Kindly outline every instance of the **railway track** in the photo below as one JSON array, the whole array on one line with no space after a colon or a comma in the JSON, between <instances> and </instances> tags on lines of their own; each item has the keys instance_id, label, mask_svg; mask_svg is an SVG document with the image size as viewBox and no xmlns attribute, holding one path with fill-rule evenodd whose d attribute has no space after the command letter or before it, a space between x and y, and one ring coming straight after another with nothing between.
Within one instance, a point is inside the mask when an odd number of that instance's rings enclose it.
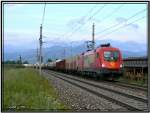
<instances>
[{"instance_id":1,"label":"railway track","mask_svg":"<svg viewBox=\"0 0 150 113\"><path fill-rule=\"evenodd\" d=\"M64 74L52 71L45 70L43 71L52 75L69 83L76 86L93 94L97 96L103 97L104 98L112 102L128 109L128 110L135 111L143 111L147 110L147 100L146 98L133 95L122 92L121 91L113 90L112 89L107 87L108 88L104 87L100 86L101 85L94 84L86 80L79 78L76 77L76 78L72 76L68 76L67 74Z\"/></svg>"},{"instance_id":2,"label":"railway track","mask_svg":"<svg viewBox=\"0 0 150 113\"><path fill-rule=\"evenodd\" d=\"M117 81L116 80L115 84L118 85L125 87L126 87L137 90L147 91L147 89L148 91L147 86L143 86L132 84L128 84L123 82Z\"/></svg>"},{"instance_id":3,"label":"railway track","mask_svg":"<svg viewBox=\"0 0 150 113\"><path fill-rule=\"evenodd\" d=\"M101 82L102 83L111 85L124 88L133 90L134 91L138 91L136 90L141 91L147 95L148 90L146 86L142 86L133 84L128 84L124 82L116 81L112 82L111 80L111 82L109 81L98 80L98 81L92 78L86 77L81 77L81 75L80 78L89 80L95 82ZM69 74L70 76L74 76L75 75L77 77L80 77L78 76L76 75L78 74L71 75L73 74ZM66 73L62 73L60 74L64 74Z\"/></svg>"},{"instance_id":4,"label":"railway track","mask_svg":"<svg viewBox=\"0 0 150 113\"><path fill-rule=\"evenodd\" d=\"M148 102L147 98L145 97L147 96L142 97L142 95L140 96L134 95L134 96L125 92L117 91L119 90L114 90L113 88L109 88L104 85L100 85L99 83L97 84L94 83L86 80L83 80L79 78L71 76L72 77L69 76L65 76L68 78L72 78L71 79L79 81L89 85L91 85L95 87L103 89L109 91L119 94L123 95L124 96L138 100L144 102ZM57 74L61 74L62 76L62 74L63 73L54 72L53 73ZM67 74L63 74L64 75L65 75Z\"/></svg>"},{"instance_id":5,"label":"railway track","mask_svg":"<svg viewBox=\"0 0 150 113\"><path fill-rule=\"evenodd\" d=\"M111 81L112 82L108 81L99 80L99 82L101 82L112 85L119 86L123 86L121 87L126 88L130 89L128 88L135 90L139 90L144 92L148 92L147 86L143 86L132 84L128 84L124 82L116 81L113 82ZM97 80L93 80L93 78L90 78L86 77L86 79L91 80L97 82ZM82 76L81 78L83 78ZM85 80L85 77L84 78Z\"/></svg>"},{"instance_id":6,"label":"railway track","mask_svg":"<svg viewBox=\"0 0 150 113\"><path fill-rule=\"evenodd\" d=\"M142 86L133 84L128 84L124 82L117 81L111 82L113 81L109 82L111 81L99 81L101 82L112 85L118 86L129 89L130 88L132 90L137 90L145 92L148 92L148 88L146 86ZM97 81L96 80L96 82L97 82Z\"/></svg>"},{"instance_id":7,"label":"railway track","mask_svg":"<svg viewBox=\"0 0 150 113\"><path fill-rule=\"evenodd\" d=\"M99 80L99 82L101 82L112 85L121 86L125 88L125 87L129 89L129 88L135 90L139 90L144 92L148 92L147 86L143 86L132 84L128 84L124 82L117 81L111 82L113 81L107 81ZM91 80L97 82L97 80L93 80L93 78L87 78L86 76L86 79Z\"/></svg>"}]
</instances>

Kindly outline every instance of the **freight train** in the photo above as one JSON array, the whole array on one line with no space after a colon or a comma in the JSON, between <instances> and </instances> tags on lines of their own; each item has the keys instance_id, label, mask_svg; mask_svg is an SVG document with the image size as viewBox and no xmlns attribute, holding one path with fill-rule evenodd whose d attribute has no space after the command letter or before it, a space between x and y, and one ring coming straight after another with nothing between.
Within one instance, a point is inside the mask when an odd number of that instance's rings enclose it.
<instances>
[{"instance_id":1,"label":"freight train","mask_svg":"<svg viewBox=\"0 0 150 113\"><path fill-rule=\"evenodd\" d=\"M114 80L118 78L122 75L122 63L123 65L122 56L120 50L117 48L111 47L110 44L105 44L101 45L93 50L87 51L79 55L78 55L64 59L60 60L52 61L54 62L50 62L45 66L49 69L65 72L70 73L77 73L86 75L90 75L94 77L100 77L104 79L109 79Z\"/></svg>"}]
</instances>

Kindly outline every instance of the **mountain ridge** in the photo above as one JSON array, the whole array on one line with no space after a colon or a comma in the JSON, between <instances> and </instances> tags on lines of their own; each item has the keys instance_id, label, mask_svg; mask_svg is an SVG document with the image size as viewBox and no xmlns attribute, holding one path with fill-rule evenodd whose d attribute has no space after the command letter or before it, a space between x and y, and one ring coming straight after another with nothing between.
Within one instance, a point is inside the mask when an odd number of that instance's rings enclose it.
<instances>
[{"instance_id":1,"label":"mountain ridge","mask_svg":"<svg viewBox=\"0 0 150 113\"><path fill-rule=\"evenodd\" d=\"M86 51L86 48L85 41L75 41L72 43L70 43L66 41L67 42L59 42L58 44L52 43L49 48L49 46L43 48L44 63L49 58L50 58L54 60L56 59L60 59L68 57L75 55L79 55L81 53ZM112 47L116 47L120 49L121 53L122 51L123 58L130 57L134 57L147 56L147 49L146 44L142 44L130 41L131 42L123 42L111 40L96 40L96 47L100 45L101 44L106 43L110 43ZM37 49L29 49L21 50L17 51L17 50L13 52L14 51L6 51L5 46L4 49L4 61L9 60L14 60L19 59L19 55L21 55L23 59L29 61L31 63L35 63L37 59Z\"/></svg>"}]
</instances>

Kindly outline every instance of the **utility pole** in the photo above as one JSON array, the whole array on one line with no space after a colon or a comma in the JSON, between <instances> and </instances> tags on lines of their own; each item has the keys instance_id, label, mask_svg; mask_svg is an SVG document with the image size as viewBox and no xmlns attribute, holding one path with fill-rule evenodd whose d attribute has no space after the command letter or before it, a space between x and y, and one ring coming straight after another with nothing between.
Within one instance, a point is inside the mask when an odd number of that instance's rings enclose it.
<instances>
[{"instance_id":1,"label":"utility pole","mask_svg":"<svg viewBox=\"0 0 150 113\"><path fill-rule=\"evenodd\" d=\"M64 47L64 60L66 56L66 52Z\"/></svg>"},{"instance_id":2,"label":"utility pole","mask_svg":"<svg viewBox=\"0 0 150 113\"><path fill-rule=\"evenodd\" d=\"M39 71L41 76L41 69L42 57L42 43L43 45L42 38L42 25L41 23L40 30L40 35L39 42L40 46L39 55L40 59L38 60L40 60L39 65Z\"/></svg>"},{"instance_id":3,"label":"utility pole","mask_svg":"<svg viewBox=\"0 0 150 113\"><path fill-rule=\"evenodd\" d=\"M71 63L73 61L72 54L72 41L71 44Z\"/></svg>"},{"instance_id":4,"label":"utility pole","mask_svg":"<svg viewBox=\"0 0 150 113\"><path fill-rule=\"evenodd\" d=\"M39 72L41 76L41 71L43 58L42 53L42 47L43 43L42 38L42 27L44 23L44 19L45 13L46 4L45 2L44 9L42 19L41 25L40 28L40 32L39 45L40 45L39 52L39 58L40 56L39 61L40 59L39 64Z\"/></svg>"},{"instance_id":5,"label":"utility pole","mask_svg":"<svg viewBox=\"0 0 150 113\"><path fill-rule=\"evenodd\" d=\"M72 56L72 41L71 43L71 58Z\"/></svg>"},{"instance_id":6,"label":"utility pole","mask_svg":"<svg viewBox=\"0 0 150 113\"><path fill-rule=\"evenodd\" d=\"M92 41L86 41L87 48L88 52L90 50L94 50L95 48L95 26L93 22L92 29Z\"/></svg>"},{"instance_id":7,"label":"utility pole","mask_svg":"<svg viewBox=\"0 0 150 113\"><path fill-rule=\"evenodd\" d=\"M22 64L22 58L20 54L19 59L20 64Z\"/></svg>"},{"instance_id":8,"label":"utility pole","mask_svg":"<svg viewBox=\"0 0 150 113\"><path fill-rule=\"evenodd\" d=\"M38 69L39 58L38 51L38 46L37 48L37 57L36 55L37 59L37 63L36 68Z\"/></svg>"},{"instance_id":9,"label":"utility pole","mask_svg":"<svg viewBox=\"0 0 150 113\"><path fill-rule=\"evenodd\" d=\"M95 26L93 22L92 31L92 46L94 51L95 47L95 40L94 38L95 34Z\"/></svg>"}]
</instances>

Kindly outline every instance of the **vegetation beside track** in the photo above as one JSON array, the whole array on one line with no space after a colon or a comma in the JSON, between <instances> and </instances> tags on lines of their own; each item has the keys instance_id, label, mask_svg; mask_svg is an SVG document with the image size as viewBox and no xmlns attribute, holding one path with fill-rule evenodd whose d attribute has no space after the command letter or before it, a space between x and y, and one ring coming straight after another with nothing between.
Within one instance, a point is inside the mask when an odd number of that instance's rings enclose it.
<instances>
[{"instance_id":1,"label":"vegetation beside track","mask_svg":"<svg viewBox=\"0 0 150 113\"><path fill-rule=\"evenodd\" d=\"M58 96L56 92L50 83L44 77L39 75L38 71L35 70L31 68L25 68L19 67L21 68L16 68L15 66L11 67L12 66L8 65L4 67L3 84L3 108L2 106L3 111L67 111L68 107L67 107L62 103L59 101Z\"/></svg>"},{"instance_id":2,"label":"vegetation beside track","mask_svg":"<svg viewBox=\"0 0 150 113\"><path fill-rule=\"evenodd\" d=\"M147 86L148 84L147 80L148 80L147 76L146 74L143 80L133 80L135 79L132 80L127 78L123 76L118 79L117 81L124 83L130 84L133 85L143 86Z\"/></svg>"}]
</instances>

